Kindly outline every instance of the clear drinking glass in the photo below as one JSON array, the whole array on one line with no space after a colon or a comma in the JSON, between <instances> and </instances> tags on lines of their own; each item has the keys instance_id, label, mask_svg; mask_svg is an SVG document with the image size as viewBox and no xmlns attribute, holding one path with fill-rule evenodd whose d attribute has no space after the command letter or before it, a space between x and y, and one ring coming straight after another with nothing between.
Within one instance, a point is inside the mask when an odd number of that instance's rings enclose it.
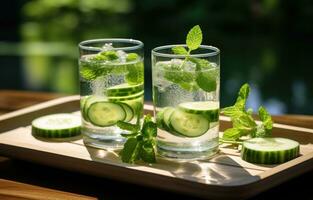
<instances>
[{"instance_id":1,"label":"clear drinking glass","mask_svg":"<svg viewBox=\"0 0 313 200\"><path fill-rule=\"evenodd\" d=\"M219 104L220 82L220 52L218 48L210 46L202 45L196 50L192 51L191 56L177 55L172 52L173 46L182 46L186 48L186 45L169 45L158 47L152 50L152 70L153 92L154 115L158 126L157 145L158 154L171 159L204 159L212 156L218 151L219 119Z\"/></svg>"},{"instance_id":2,"label":"clear drinking glass","mask_svg":"<svg viewBox=\"0 0 313 200\"><path fill-rule=\"evenodd\" d=\"M80 89L81 100L80 104L82 116L82 130L85 145L108 149L113 148L121 148L125 141L121 134L127 134L128 132L120 129L116 124L119 120L136 124L137 118L141 119L143 115L144 89L144 83L143 44L141 41L130 39L96 39L80 42L79 47L80 54L79 61Z\"/></svg>"}]
</instances>

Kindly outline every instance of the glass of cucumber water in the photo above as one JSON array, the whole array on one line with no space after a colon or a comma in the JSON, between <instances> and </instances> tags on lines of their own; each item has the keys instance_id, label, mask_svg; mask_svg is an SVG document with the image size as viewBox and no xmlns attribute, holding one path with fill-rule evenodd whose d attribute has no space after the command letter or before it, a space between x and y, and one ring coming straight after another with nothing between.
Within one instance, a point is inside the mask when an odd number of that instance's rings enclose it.
<instances>
[{"instance_id":1,"label":"glass of cucumber water","mask_svg":"<svg viewBox=\"0 0 313 200\"><path fill-rule=\"evenodd\" d=\"M179 47L188 47L185 45L170 45L158 47L152 50L152 71L153 93L154 115L158 126L157 143L158 154L169 159L191 160L196 159L205 159L210 157L218 151L219 119L219 104L220 82L220 52L218 48L210 46L202 45L190 55L179 54L174 54L174 48Z\"/></svg>"},{"instance_id":2,"label":"glass of cucumber water","mask_svg":"<svg viewBox=\"0 0 313 200\"><path fill-rule=\"evenodd\" d=\"M80 57L79 58L80 94L81 96L80 105L82 116L82 132L85 145L107 149L117 149L122 147L125 141L121 134L128 134L128 132L121 129L116 125L118 121L136 123L143 117L144 86L143 42L131 39L96 39L84 41L79 44Z\"/></svg>"}]
</instances>

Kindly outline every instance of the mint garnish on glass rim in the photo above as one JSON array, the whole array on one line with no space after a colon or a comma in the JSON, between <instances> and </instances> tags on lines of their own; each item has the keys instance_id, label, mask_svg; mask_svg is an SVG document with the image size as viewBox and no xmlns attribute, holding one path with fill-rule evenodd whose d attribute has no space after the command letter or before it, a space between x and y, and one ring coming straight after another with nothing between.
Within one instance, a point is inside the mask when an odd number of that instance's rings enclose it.
<instances>
[{"instance_id":1,"label":"mint garnish on glass rim","mask_svg":"<svg viewBox=\"0 0 313 200\"><path fill-rule=\"evenodd\" d=\"M185 59L183 63L182 62L182 66L188 61L190 61L196 64L196 71L197 73L195 79L193 82L195 81L198 86L203 90L207 92L215 91L216 87L216 81L217 73L212 66L212 64L208 61L209 60L192 57L190 55L191 51L196 50L199 48L203 40L202 31L199 25L195 25L188 33L186 39L186 43L188 50L185 47L181 46L176 46L172 48L173 53L179 55L184 55ZM180 84L182 88L189 90L195 89L198 87L194 87L195 83L190 82L186 84L186 82ZM182 73L189 73L184 71L183 71Z\"/></svg>"}]
</instances>

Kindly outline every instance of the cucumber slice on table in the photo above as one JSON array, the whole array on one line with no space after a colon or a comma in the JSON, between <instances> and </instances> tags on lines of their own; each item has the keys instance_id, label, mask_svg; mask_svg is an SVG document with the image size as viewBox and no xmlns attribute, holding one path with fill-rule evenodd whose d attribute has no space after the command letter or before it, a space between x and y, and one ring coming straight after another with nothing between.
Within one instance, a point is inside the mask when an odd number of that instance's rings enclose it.
<instances>
[{"instance_id":1,"label":"cucumber slice on table","mask_svg":"<svg viewBox=\"0 0 313 200\"><path fill-rule=\"evenodd\" d=\"M40 117L32 121L32 135L47 138L63 138L76 136L80 134L81 120L80 116L75 115L71 114L62 113L58 114L53 114Z\"/></svg>"},{"instance_id":2,"label":"cucumber slice on table","mask_svg":"<svg viewBox=\"0 0 313 200\"><path fill-rule=\"evenodd\" d=\"M254 138L243 142L241 153L242 159L248 162L259 164L276 164L283 163L295 158L299 155L299 143L293 140L288 139L284 138Z\"/></svg>"},{"instance_id":3,"label":"cucumber slice on table","mask_svg":"<svg viewBox=\"0 0 313 200\"><path fill-rule=\"evenodd\" d=\"M170 124L170 128L179 134L180 134L187 137L197 137L202 135L208 131L209 127L209 123L208 121L203 115L199 114L194 114L185 112L180 110L181 109L176 109L171 115L169 120Z\"/></svg>"},{"instance_id":4,"label":"cucumber slice on table","mask_svg":"<svg viewBox=\"0 0 313 200\"><path fill-rule=\"evenodd\" d=\"M90 105L87 112L88 118L91 123L95 125L103 127L115 125L119 120L123 121L127 118L127 114L124 109L122 105L118 103L113 103L104 101L100 102L95 102Z\"/></svg>"},{"instance_id":5,"label":"cucumber slice on table","mask_svg":"<svg viewBox=\"0 0 313 200\"><path fill-rule=\"evenodd\" d=\"M124 83L119 85L113 86L107 89L107 96L127 96L143 91L144 87L143 84L131 85Z\"/></svg>"},{"instance_id":6,"label":"cucumber slice on table","mask_svg":"<svg viewBox=\"0 0 313 200\"><path fill-rule=\"evenodd\" d=\"M215 122L219 120L219 102L211 101L203 101L199 102L187 102L179 104L179 108L188 113L197 114L201 114L207 117L207 119L211 122Z\"/></svg>"}]
</instances>

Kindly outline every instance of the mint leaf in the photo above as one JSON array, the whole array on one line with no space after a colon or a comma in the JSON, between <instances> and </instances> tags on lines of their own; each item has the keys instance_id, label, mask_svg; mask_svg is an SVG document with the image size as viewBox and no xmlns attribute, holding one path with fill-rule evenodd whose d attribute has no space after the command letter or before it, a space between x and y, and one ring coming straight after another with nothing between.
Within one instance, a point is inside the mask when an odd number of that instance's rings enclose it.
<instances>
[{"instance_id":1,"label":"mint leaf","mask_svg":"<svg viewBox=\"0 0 313 200\"><path fill-rule=\"evenodd\" d=\"M243 110L245 110L245 107L247 99L249 95L250 89L250 87L247 83L245 84L241 87L239 93L238 91L238 95L235 105L236 106L240 109Z\"/></svg>"},{"instance_id":2,"label":"mint leaf","mask_svg":"<svg viewBox=\"0 0 313 200\"><path fill-rule=\"evenodd\" d=\"M140 157L144 162L151 163L156 163L155 152L154 148L153 143L152 141L144 141L142 146L140 150Z\"/></svg>"},{"instance_id":3,"label":"mint leaf","mask_svg":"<svg viewBox=\"0 0 313 200\"><path fill-rule=\"evenodd\" d=\"M139 62L134 64L127 64L126 66L128 73L126 75L126 79L127 83L131 84L131 85L143 83L144 79L144 66L142 61Z\"/></svg>"},{"instance_id":4,"label":"mint leaf","mask_svg":"<svg viewBox=\"0 0 313 200\"><path fill-rule=\"evenodd\" d=\"M189 54L187 50L182 46L176 46L172 48L173 53L179 55L188 55Z\"/></svg>"},{"instance_id":5,"label":"mint leaf","mask_svg":"<svg viewBox=\"0 0 313 200\"><path fill-rule=\"evenodd\" d=\"M265 108L261 106L259 109L259 116L262 122L263 122L264 130L266 135L269 136L271 135L271 131L273 127L273 122L271 116Z\"/></svg>"},{"instance_id":6,"label":"mint leaf","mask_svg":"<svg viewBox=\"0 0 313 200\"><path fill-rule=\"evenodd\" d=\"M233 118L235 118L241 116L243 111L236 106L229 106L231 107L226 107L221 110L222 111L220 112L226 116Z\"/></svg>"},{"instance_id":7,"label":"mint leaf","mask_svg":"<svg viewBox=\"0 0 313 200\"><path fill-rule=\"evenodd\" d=\"M138 119L136 125L120 121L118 122L118 126L122 129L130 131L134 131L130 134L122 134L122 136L128 138L120 154L123 162L129 163L133 163L138 160L142 159L145 162L152 163L156 163L155 152L155 144L156 146L155 138L157 135L157 126L153 121L151 115L145 115L142 128L139 132L140 125Z\"/></svg>"},{"instance_id":8,"label":"mint leaf","mask_svg":"<svg viewBox=\"0 0 313 200\"><path fill-rule=\"evenodd\" d=\"M152 138L157 136L157 127L156 123L155 123L151 121L150 121L146 123L144 123L142 130L142 134L143 136L148 138Z\"/></svg>"},{"instance_id":9,"label":"mint leaf","mask_svg":"<svg viewBox=\"0 0 313 200\"><path fill-rule=\"evenodd\" d=\"M210 72L198 72L196 79L197 84L198 84L201 89L207 92L211 92L216 90L217 85L216 84L216 80L217 74L212 71L208 71Z\"/></svg>"},{"instance_id":10,"label":"mint leaf","mask_svg":"<svg viewBox=\"0 0 313 200\"><path fill-rule=\"evenodd\" d=\"M167 79L167 80L177 84L181 86L180 87L188 91L193 91L198 89L197 85L195 84L194 75L192 72L190 72L179 70L171 69L173 70L165 70L164 73L164 78Z\"/></svg>"},{"instance_id":11,"label":"mint leaf","mask_svg":"<svg viewBox=\"0 0 313 200\"><path fill-rule=\"evenodd\" d=\"M113 61L111 60L115 60L119 58L116 52L117 51L104 51L99 54L107 59L105 60Z\"/></svg>"},{"instance_id":12,"label":"mint leaf","mask_svg":"<svg viewBox=\"0 0 313 200\"><path fill-rule=\"evenodd\" d=\"M223 134L223 139L227 140L231 140L235 141L239 139L241 137L240 132L241 131L236 128L230 128L226 130L225 130Z\"/></svg>"},{"instance_id":13,"label":"mint leaf","mask_svg":"<svg viewBox=\"0 0 313 200\"><path fill-rule=\"evenodd\" d=\"M139 159L139 155L141 144L142 143L138 142L136 138L129 138L124 145L123 149L121 153L122 161L126 163L133 163Z\"/></svg>"},{"instance_id":14,"label":"mint leaf","mask_svg":"<svg viewBox=\"0 0 313 200\"><path fill-rule=\"evenodd\" d=\"M270 115L265 108L261 106L259 109L259 116L263 124L256 124L256 123L252 116L253 110L251 109L246 110L245 108L247 99L249 95L250 89L249 84L244 84L239 90L237 99L235 105L222 109L223 114L230 117L233 125L233 128L228 129L224 132L225 136L223 134L223 139L221 139L222 144L224 142L235 144L241 144L235 140L239 140L243 136L249 136L253 138L256 137L267 137L271 136L271 132L273 127L273 123L272 119ZM229 140L234 140L233 142L229 142Z\"/></svg>"},{"instance_id":15,"label":"mint leaf","mask_svg":"<svg viewBox=\"0 0 313 200\"><path fill-rule=\"evenodd\" d=\"M79 62L80 68L80 76L86 80L94 80L99 77L101 76L105 76L109 73L111 72L112 68L113 67L104 65L102 61L94 60L92 59L95 57L93 57L87 60L82 60Z\"/></svg>"},{"instance_id":16,"label":"mint leaf","mask_svg":"<svg viewBox=\"0 0 313 200\"><path fill-rule=\"evenodd\" d=\"M126 130L132 132L138 132L140 128L139 125L135 124L128 123L123 121L118 121L117 124L118 127L124 130Z\"/></svg>"},{"instance_id":17,"label":"mint leaf","mask_svg":"<svg viewBox=\"0 0 313 200\"><path fill-rule=\"evenodd\" d=\"M131 61L135 61L139 59L139 55L135 53L129 53L128 55L127 53L126 61L130 62Z\"/></svg>"},{"instance_id":18,"label":"mint leaf","mask_svg":"<svg viewBox=\"0 0 313 200\"><path fill-rule=\"evenodd\" d=\"M199 25L194 26L189 32L188 32L186 40L186 43L189 49L189 51L197 49L201 45L202 41L202 33L201 29Z\"/></svg>"},{"instance_id":19,"label":"mint leaf","mask_svg":"<svg viewBox=\"0 0 313 200\"><path fill-rule=\"evenodd\" d=\"M251 116L245 113L244 113L240 116L232 119L233 123L234 126L237 127L235 126L240 126L244 127L248 129L252 129L256 127L257 125L254 120Z\"/></svg>"},{"instance_id":20,"label":"mint leaf","mask_svg":"<svg viewBox=\"0 0 313 200\"><path fill-rule=\"evenodd\" d=\"M201 71L201 69L208 69L212 68L212 67L211 63L208 60L204 59L189 57L188 60L194 63L195 63L197 68L196 69L197 71Z\"/></svg>"}]
</instances>

